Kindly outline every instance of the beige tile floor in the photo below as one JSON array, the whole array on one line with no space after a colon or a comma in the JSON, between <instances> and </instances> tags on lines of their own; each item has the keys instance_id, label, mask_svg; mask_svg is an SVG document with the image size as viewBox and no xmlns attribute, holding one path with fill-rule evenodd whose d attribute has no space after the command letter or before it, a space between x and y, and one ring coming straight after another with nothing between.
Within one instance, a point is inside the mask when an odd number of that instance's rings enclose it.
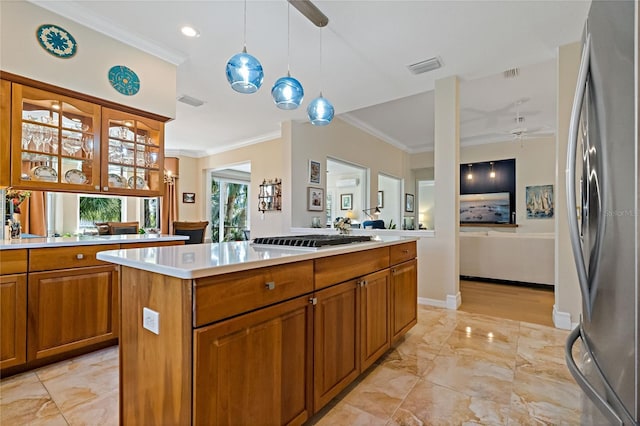
<instances>
[{"instance_id":1,"label":"beige tile floor","mask_svg":"<svg viewBox=\"0 0 640 426\"><path fill-rule=\"evenodd\" d=\"M499 425L562 424L572 425L580 423L580 392L564 364L563 346L568 332L549 327L476 314L420 306L418 323L395 348L391 350L308 423L320 425L450 425L473 424ZM0 382L0 425L116 425L118 421L118 369L117 348L113 347L5 379Z\"/></svg>"}]
</instances>

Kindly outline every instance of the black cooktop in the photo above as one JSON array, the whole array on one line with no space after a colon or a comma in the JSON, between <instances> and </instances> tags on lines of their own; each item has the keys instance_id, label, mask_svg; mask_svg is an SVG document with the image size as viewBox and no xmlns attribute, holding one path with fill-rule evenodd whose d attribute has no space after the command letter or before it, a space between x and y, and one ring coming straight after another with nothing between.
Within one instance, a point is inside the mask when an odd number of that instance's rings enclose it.
<instances>
[{"instance_id":1,"label":"black cooktop","mask_svg":"<svg viewBox=\"0 0 640 426\"><path fill-rule=\"evenodd\" d=\"M323 235L314 234L310 235L290 236L261 237L255 238L252 243L257 244L276 245L285 246L308 247L317 248L327 246L346 244L361 242L371 241L371 236L340 235Z\"/></svg>"}]
</instances>

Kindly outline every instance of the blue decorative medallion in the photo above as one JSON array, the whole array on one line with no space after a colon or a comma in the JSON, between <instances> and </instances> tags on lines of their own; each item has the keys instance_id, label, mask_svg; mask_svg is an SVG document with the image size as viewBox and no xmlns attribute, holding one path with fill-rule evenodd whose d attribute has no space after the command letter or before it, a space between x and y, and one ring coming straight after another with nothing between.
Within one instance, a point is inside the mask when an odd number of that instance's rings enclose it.
<instances>
[{"instance_id":1,"label":"blue decorative medallion","mask_svg":"<svg viewBox=\"0 0 640 426\"><path fill-rule=\"evenodd\" d=\"M136 94L140 88L140 80L135 72L126 66L118 65L111 68L108 73L108 79L113 88L124 95L131 96Z\"/></svg>"},{"instance_id":2,"label":"blue decorative medallion","mask_svg":"<svg viewBox=\"0 0 640 426\"><path fill-rule=\"evenodd\" d=\"M64 29L58 26L51 24L45 24L38 28L36 33L37 39L42 48L52 55L61 58L70 58L74 56L77 50L77 43L72 35Z\"/></svg>"}]
</instances>

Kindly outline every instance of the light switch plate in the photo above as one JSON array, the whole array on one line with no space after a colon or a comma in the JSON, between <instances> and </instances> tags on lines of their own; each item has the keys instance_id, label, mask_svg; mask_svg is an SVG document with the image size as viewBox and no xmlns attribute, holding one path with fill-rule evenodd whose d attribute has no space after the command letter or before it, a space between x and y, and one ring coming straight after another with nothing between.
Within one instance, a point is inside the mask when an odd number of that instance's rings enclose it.
<instances>
[{"instance_id":1,"label":"light switch plate","mask_svg":"<svg viewBox=\"0 0 640 426\"><path fill-rule=\"evenodd\" d=\"M144 328L158 335L159 335L159 313L150 309L146 307L143 307L143 328Z\"/></svg>"}]
</instances>

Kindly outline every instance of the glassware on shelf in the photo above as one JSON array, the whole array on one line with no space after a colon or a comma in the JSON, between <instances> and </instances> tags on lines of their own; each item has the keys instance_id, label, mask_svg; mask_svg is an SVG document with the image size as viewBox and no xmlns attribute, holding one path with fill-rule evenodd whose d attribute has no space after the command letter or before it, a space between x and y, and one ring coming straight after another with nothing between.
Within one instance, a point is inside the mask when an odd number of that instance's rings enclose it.
<instances>
[{"instance_id":1,"label":"glassware on shelf","mask_svg":"<svg viewBox=\"0 0 640 426\"><path fill-rule=\"evenodd\" d=\"M149 167L157 167L158 152L148 152L146 155L146 166Z\"/></svg>"},{"instance_id":2,"label":"glassware on shelf","mask_svg":"<svg viewBox=\"0 0 640 426\"><path fill-rule=\"evenodd\" d=\"M94 143L93 136L91 135L83 135L82 138L82 150L84 153L85 158L92 159L93 157Z\"/></svg>"},{"instance_id":3,"label":"glassware on shelf","mask_svg":"<svg viewBox=\"0 0 640 426\"><path fill-rule=\"evenodd\" d=\"M79 119L72 119L74 127L76 130L80 130L84 132L87 132L89 129L89 125L85 123L84 123Z\"/></svg>"},{"instance_id":4,"label":"glassware on shelf","mask_svg":"<svg viewBox=\"0 0 640 426\"><path fill-rule=\"evenodd\" d=\"M122 160L122 145L119 141L109 140L109 146L108 161L114 163L120 163Z\"/></svg>"},{"instance_id":5,"label":"glassware on shelf","mask_svg":"<svg viewBox=\"0 0 640 426\"><path fill-rule=\"evenodd\" d=\"M62 149L66 152L68 156L74 156L82 147L81 134L77 133L72 133L66 136L63 136L62 145Z\"/></svg>"}]
</instances>

